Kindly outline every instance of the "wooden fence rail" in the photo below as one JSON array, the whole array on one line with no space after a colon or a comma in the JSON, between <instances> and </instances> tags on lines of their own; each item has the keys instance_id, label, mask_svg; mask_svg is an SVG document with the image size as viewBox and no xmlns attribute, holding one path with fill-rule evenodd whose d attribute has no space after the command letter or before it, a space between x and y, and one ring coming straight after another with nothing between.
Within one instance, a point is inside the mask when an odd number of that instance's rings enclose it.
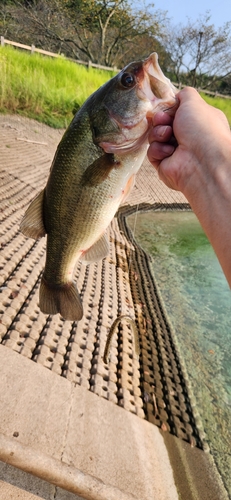
<instances>
[{"instance_id":1,"label":"wooden fence rail","mask_svg":"<svg viewBox=\"0 0 231 500\"><path fill-rule=\"evenodd\" d=\"M52 57L57 57L55 58L61 57L60 54L50 52L42 49L36 48L33 44L30 46L16 42L11 41L6 39L2 36L0 38L2 47L6 44L14 46L25 50L29 50L32 54L36 52L45 55ZM89 61L83 61L65 57L68 60L80 64L84 65L88 67L92 67L104 70L117 72L121 71L115 67L110 67L96 64ZM227 99L231 99L231 95L227 95L221 94L217 92L208 91L200 88L197 88L198 91L205 94L210 95L214 97L221 97ZM186 87L184 85L180 85L176 83L173 84L180 88Z\"/></svg>"},{"instance_id":2,"label":"wooden fence rail","mask_svg":"<svg viewBox=\"0 0 231 500\"><path fill-rule=\"evenodd\" d=\"M200 93L207 94L205 95L210 95L214 97L221 97L225 99L231 99L231 95L227 95L221 94L217 92L214 92L203 89L199 87L197 87L196 90ZM177 84L179 83L174 82L174 86L178 87L180 91L180 89L185 87L188 85Z\"/></svg>"},{"instance_id":3,"label":"wooden fence rail","mask_svg":"<svg viewBox=\"0 0 231 500\"><path fill-rule=\"evenodd\" d=\"M30 51L31 53L32 54L36 52L41 54L44 55L57 58L62 57L60 54L55 53L41 49L37 48L32 44L31 46L8 40L1 36L0 38L1 42L1 46L3 46L6 44L14 46L18 48ZM74 62L78 64L82 64L88 67L92 67L104 70L111 71L121 71L115 67L110 67L93 63L89 60L90 61L83 61L65 57L68 60Z\"/></svg>"}]
</instances>

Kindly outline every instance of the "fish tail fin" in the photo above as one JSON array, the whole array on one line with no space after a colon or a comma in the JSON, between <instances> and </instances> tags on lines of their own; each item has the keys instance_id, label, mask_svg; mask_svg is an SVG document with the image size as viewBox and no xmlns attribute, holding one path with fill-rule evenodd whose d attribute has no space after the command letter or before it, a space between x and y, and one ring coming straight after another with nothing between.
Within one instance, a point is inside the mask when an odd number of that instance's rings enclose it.
<instances>
[{"instance_id":1,"label":"fish tail fin","mask_svg":"<svg viewBox=\"0 0 231 500\"><path fill-rule=\"evenodd\" d=\"M39 294L39 305L42 312L46 314L55 314L59 313L64 319L74 321L78 321L82 319L83 313L83 309L82 304L76 285L71 281L63 285L52 285L47 282L43 276L42 278Z\"/></svg>"}]
</instances>

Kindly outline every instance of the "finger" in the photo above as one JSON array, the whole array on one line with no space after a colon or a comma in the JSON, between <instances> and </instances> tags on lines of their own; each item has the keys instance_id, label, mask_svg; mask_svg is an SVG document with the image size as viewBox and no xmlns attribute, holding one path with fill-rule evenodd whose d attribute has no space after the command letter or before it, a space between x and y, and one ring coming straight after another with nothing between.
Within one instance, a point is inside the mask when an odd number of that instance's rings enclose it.
<instances>
[{"instance_id":1,"label":"finger","mask_svg":"<svg viewBox=\"0 0 231 500\"><path fill-rule=\"evenodd\" d=\"M154 116L152 120L153 120L153 126L160 125L172 125L173 121L173 117L166 113L167 112L159 111Z\"/></svg>"},{"instance_id":2,"label":"finger","mask_svg":"<svg viewBox=\"0 0 231 500\"><path fill-rule=\"evenodd\" d=\"M162 142L169 142L172 137L173 131L172 132L172 127L169 125L157 125L150 130L149 137L149 141L150 143L155 141Z\"/></svg>"},{"instance_id":3,"label":"finger","mask_svg":"<svg viewBox=\"0 0 231 500\"><path fill-rule=\"evenodd\" d=\"M147 155L150 162L154 164L154 163L164 159L165 158L169 156L174 152L175 148L173 145L164 143L156 142L152 142L148 150Z\"/></svg>"}]
</instances>

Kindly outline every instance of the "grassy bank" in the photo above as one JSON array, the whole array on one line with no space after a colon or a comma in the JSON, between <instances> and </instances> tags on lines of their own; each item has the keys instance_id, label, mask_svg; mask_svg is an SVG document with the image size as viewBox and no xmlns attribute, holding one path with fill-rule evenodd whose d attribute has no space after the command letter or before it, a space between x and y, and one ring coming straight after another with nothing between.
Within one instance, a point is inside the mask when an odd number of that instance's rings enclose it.
<instances>
[{"instance_id":1,"label":"grassy bank","mask_svg":"<svg viewBox=\"0 0 231 500\"><path fill-rule=\"evenodd\" d=\"M218 97L214 97L203 94L201 94L204 100L209 104L219 109L224 112L229 122L229 123L231 127L231 99L226 99Z\"/></svg>"},{"instance_id":2,"label":"grassy bank","mask_svg":"<svg viewBox=\"0 0 231 500\"><path fill-rule=\"evenodd\" d=\"M68 61L61 57L57 59L42 56L38 54L31 54L9 47L0 47L0 113L17 113L37 120L57 128L62 128L67 126L71 121L73 114L83 103L89 95L114 75L112 72L103 71L79 65ZM231 126L231 99L214 98L203 94L203 98L209 103L222 110L226 115Z\"/></svg>"},{"instance_id":3,"label":"grassy bank","mask_svg":"<svg viewBox=\"0 0 231 500\"><path fill-rule=\"evenodd\" d=\"M56 127L67 127L73 116L73 110L77 110L91 93L113 76L112 72L102 71L75 64L66 60L61 57L57 59L45 57L38 54L31 55L31 54L8 47L2 47L0 51L0 113L17 113L29 117L34 118L51 126Z\"/></svg>"}]
</instances>

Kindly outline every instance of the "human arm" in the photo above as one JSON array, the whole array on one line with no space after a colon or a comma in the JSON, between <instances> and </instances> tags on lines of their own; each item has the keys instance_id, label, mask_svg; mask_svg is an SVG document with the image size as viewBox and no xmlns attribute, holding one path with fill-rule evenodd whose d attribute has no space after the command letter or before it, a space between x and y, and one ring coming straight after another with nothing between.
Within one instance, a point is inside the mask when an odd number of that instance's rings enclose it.
<instances>
[{"instance_id":1,"label":"human arm","mask_svg":"<svg viewBox=\"0 0 231 500\"><path fill-rule=\"evenodd\" d=\"M231 135L228 122L224 114L204 101L194 89L186 88L177 94L180 104L173 119L165 113L158 113L154 118L154 126L151 130L149 136L150 146L148 152L148 157L150 161L158 171L160 179L169 187L180 191L184 194L201 224L215 251L228 281L231 287L231 229L230 225L231 213Z\"/></svg>"}]
</instances>

